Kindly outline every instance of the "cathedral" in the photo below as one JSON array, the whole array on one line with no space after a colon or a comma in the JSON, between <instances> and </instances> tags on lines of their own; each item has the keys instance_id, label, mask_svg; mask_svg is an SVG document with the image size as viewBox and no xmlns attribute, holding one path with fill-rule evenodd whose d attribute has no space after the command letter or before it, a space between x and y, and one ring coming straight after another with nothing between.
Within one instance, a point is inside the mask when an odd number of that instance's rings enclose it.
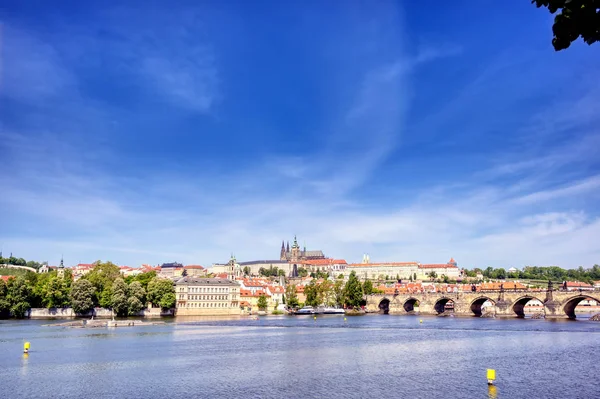
<instances>
[{"instance_id":1,"label":"cathedral","mask_svg":"<svg viewBox=\"0 0 600 399\"><path fill-rule=\"evenodd\" d=\"M325 259L325 256L321 250L307 251L305 246L303 250L301 250L298 244L296 236L295 235L292 247L290 248L289 240L286 247L284 240L282 243L280 255L280 260L284 261L295 262L306 260Z\"/></svg>"}]
</instances>

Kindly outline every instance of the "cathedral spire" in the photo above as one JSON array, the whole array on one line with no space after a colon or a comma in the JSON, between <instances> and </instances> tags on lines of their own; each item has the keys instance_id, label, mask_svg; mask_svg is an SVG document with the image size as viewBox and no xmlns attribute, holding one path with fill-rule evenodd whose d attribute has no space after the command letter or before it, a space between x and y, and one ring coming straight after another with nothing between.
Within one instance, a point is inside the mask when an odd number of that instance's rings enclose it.
<instances>
[{"instance_id":1,"label":"cathedral spire","mask_svg":"<svg viewBox=\"0 0 600 399\"><path fill-rule=\"evenodd\" d=\"M289 240L287 243L286 252L289 252L290 250Z\"/></svg>"}]
</instances>

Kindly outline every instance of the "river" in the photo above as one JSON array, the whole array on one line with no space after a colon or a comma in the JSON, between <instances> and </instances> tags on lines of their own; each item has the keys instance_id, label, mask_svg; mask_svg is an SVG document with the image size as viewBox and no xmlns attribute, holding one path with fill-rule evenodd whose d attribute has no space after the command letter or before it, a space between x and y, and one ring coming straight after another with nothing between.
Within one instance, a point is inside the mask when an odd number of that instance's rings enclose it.
<instances>
[{"instance_id":1,"label":"river","mask_svg":"<svg viewBox=\"0 0 600 399\"><path fill-rule=\"evenodd\" d=\"M156 326L107 329L83 329L42 326L55 321L0 321L0 397L13 399L26 398L418 398L597 398L599 394L598 363L600 359L600 323L588 321L430 317L368 315L359 317L321 316L315 320L310 316L269 316L258 320L210 318L183 319ZM486 382L486 368L495 368L497 376L496 386L490 389ZM24 339L31 342L31 351L27 356L22 353Z\"/></svg>"}]
</instances>

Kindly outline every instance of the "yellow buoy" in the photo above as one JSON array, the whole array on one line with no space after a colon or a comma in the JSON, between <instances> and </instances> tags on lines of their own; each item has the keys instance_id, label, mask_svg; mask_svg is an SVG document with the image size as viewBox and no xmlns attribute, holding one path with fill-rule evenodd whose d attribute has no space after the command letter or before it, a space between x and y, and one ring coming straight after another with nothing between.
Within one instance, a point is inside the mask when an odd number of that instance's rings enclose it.
<instances>
[{"instance_id":1,"label":"yellow buoy","mask_svg":"<svg viewBox=\"0 0 600 399\"><path fill-rule=\"evenodd\" d=\"M423 320L421 319L418 321L421 323L423 323Z\"/></svg>"},{"instance_id":2,"label":"yellow buoy","mask_svg":"<svg viewBox=\"0 0 600 399\"><path fill-rule=\"evenodd\" d=\"M487 369L487 377L488 383L489 385L493 385L496 378L496 373L494 369Z\"/></svg>"},{"instance_id":3,"label":"yellow buoy","mask_svg":"<svg viewBox=\"0 0 600 399\"><path fill-rule=\"evenodd\" d=\"M28 352L30 348L30 342L25 342L24 345L24 353L28 353Z\"/></svg>"},{"instance_id":4,"label":"yellow buoy","mask_svg":"<svg viewBox=\"0 0 600 399\"><path fill-rule=\"evenodd\" d=\"M314 316L314 320L316 320L316 316Z\"/></svg>"},{"instance_id":5,"label":"yellow buoy","mask_svg":"<svg viewBox=\"0 0 600 399\"><path fill-rule=\"evenodd\" d=\"M347 319L348 318L344 317L344 321L347 321Z\"/></svg>"}]
</instances>

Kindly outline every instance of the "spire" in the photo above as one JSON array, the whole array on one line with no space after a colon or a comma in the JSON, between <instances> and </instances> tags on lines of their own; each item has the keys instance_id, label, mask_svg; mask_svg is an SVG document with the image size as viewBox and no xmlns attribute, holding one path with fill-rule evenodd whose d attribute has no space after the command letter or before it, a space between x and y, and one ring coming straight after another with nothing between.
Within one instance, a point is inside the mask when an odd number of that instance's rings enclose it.
<instances>
[{"instance_id":1,"label":"spire","mask_svg":"<svg viewBox=\"0 0 600 399\"><path fill-rule=\"evenodd\" d=\"M282 244L281 249L283 252L285 249L285 244L284 240L282 240Z\"/></svg>"},{"instance_id":2,"label":"spire","mask_svg":"<svg viewBox=\"0 0 600 399\"><path fill-rule=\"evenodd\" d=\"M289 252L290 250L289 240L287 243L286 252Z\"/></svg>"},{"instance_id":3,"label":"spire","mask_svg":"<svg viewBox=\"0 0 600 399\"><path fill-rule=\"evenodd\" d=\"M299 245L298 244L296 235L295 234L294 239L293 248L299 248Z\"/></svg>"},{"instance_id":4,"label":"spire","mask_svg":"<svg viewBox=\"0 0 600 399\"><path fill-rule=\"evenodd\" d=\"M63 268L64 268L63 256L61 253L61 257L60 266L58 267Z\"/></svg>"}]
</instances>

